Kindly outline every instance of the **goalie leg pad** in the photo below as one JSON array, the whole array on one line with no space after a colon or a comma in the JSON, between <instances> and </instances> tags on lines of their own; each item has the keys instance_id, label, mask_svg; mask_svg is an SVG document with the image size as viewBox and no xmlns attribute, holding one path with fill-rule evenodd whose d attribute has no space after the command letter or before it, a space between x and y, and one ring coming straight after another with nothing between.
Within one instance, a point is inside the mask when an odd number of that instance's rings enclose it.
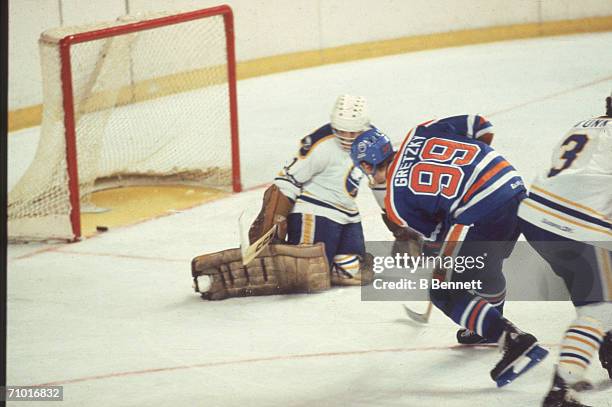
<instances>
[{"instance_id":1,"label":"goalie leg pad","mask_svg":"<svg viewBox=\"0 0 612 407\"><path fill-rule=\"evenodd\" d=\"M265 249L250 263L246 266L242 265L240 249L231 249L195 257L192 261L192 273L195 291L201 293L203 298L211 300L218 300L235 297L298 293L308 293L326 290L330 288L330 277L329 268L323 244L292 246L294 245L271 244ZM209 287L201 287L202 276L208 276L210 280Z\"/></svg>"},{"instance_id":2,"label":"goalie leg pad","mask_svg":"<svg viewBox=\"0 0 612 407\"><path fill-rule=\"evenodd\" d=\"M255 242L275 224L279 224L277 235L280 239L284 239L287 231L286 220L294 205L293 201L284 195L276 185L272 185L265 191L261 210L257 217L254 221L249 230L249 241L251 245Z\"/></svg>"}]
</instances>

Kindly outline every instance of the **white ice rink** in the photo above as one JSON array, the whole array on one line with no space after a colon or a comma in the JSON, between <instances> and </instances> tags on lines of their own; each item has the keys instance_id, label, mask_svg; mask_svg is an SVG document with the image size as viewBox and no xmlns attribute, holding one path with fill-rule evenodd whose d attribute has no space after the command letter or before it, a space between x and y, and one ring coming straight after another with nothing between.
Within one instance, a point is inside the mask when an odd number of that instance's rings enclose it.
<instances>
[{"instance_id":1,"label":"white ice rink","mask_svg":"<svg viewBox=\"0 0 612 407\"><path fill-rule=\"evenodd\" d=\"M455 346L455 325L436 310L428 326L416 326L405 319L400 302L360 302L360 288L336 288L321 294L231 299L219 302L204 302L191 289L190 260L197 255L238 245L237 217L243 209L260 206L262 187L186 211L106 233L72 245L10 245L8 251L8 385L63 384L65 406L290 406L313 405L375 406L538 406L549 386L558 342L574 313L570 303L509 302L505 314L524 329L533 332L551 351L550 358L508 387L497 389L487 374L499 357L493 348L468 349ZM414 125L434 117L467 113L483 113L497 126L494 145L528 180L549 164L552 146L577 121L604 113L604 98L612 89L612 32L517 41L428 51L307 69L242 81L238 83L242 171L246 188L269 182L285 160L290 159L303 135L326 122L336 96L342 92L367 96L375 124L397 141ZM9 185L13 185L35 152L36 129L9 136ZM373 198L366 189L358 196L367 240L390 239ZM594 406L612 406L612 388L605 382L605 374L596 360L589 374L599 389L582 397Z\"/></svg>"}]
</instances>

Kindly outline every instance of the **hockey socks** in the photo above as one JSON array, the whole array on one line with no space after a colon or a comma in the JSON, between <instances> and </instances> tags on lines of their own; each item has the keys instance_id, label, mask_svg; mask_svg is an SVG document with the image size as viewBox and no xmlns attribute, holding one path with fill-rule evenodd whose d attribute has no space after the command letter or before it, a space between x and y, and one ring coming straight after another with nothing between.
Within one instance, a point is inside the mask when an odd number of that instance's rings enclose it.
<instances>
[{"instance_id":1,"label":"hockey socks","mask_svg":"<svg viewBox=\"0 0 612 407\"><path fill-rule=\"evenodd\" d=\"M505 327L505 320L499 311L487 301L479 297L469 296L466 295L454 302L452 309L449 315L453 321L479 336L487 339L489 343L496 343L500 338Z\"/></svg>"},{"instance_id":2,"label":"hockey socks","mask_svg":"<svg viewBox=\"0 0 612 407\"><path fill-rule=\"evenodd\" d=\"M583 380L586 370L593 359L597 356L604 337L604 333L599 322L592 318L583 316L574 320L566 332L561 343L558 368L557 370L560 377L570 386Z\"/></svg>"},{"instance_id":3,"label":"hockey socks","mask_svg":"<svg viewBox=\"0 0 612 407\"><path fill-rule=\"evenodd\" d=\"M497 343L498 336L494 339L489 339L482 336L477 333L466 328L462 328L457 331L456 337L458 343L467 345L486 344L490 344ZM494 294L476 293L481 297L487 300L488 303L492 306L502 315L505 301L505 289L502 292Z\"/></svg>"}]
</instances>

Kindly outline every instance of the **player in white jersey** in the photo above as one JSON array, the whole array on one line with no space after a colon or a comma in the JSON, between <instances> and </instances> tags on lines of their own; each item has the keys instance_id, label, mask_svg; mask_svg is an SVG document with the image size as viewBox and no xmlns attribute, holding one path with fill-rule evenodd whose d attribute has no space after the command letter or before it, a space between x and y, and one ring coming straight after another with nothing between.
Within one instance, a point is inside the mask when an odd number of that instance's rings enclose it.
<instances>
[{"instance_id":1,"label":"player in white jersey","mask_svg":"<svg viewBox=\"0 0 612 407\"><path fill-rule=\"evenodd\" d=\"M275 178L274 183L265 193L261 212L249 230L250 242L254 242L274 224L279 224L279 239L287 238L288 244L308 244L323 242L332 273L332 284L345 285L356 285L369 282L371 275L367 267L364 238L359 211L355 201L362 176L361 170L355 168L349 154L352 141L363 132L372 128L369 117L365 98L359 96L343 95L338 97L331 114L331 122L324 125L302 139L299 151Z\"/></svg>"},{"instance_id":2,"label":"player in white jersey","mask_svg":"<svg viewBox=\"0 0 612 407\"><path fill-rule=\"evenodd\" d=\"M529 242L551 266L554 272L564 280L577 311L577 317L568 328L561 343L561 349L552 387L543 404L546 407L578 407L585 406L574 399L573 390L590 386L584 379L585 371L599 351L600 362L612 379L612 164L612 95L606 99L606 115L579 122L570 129L555 149L551 166L534 180L528 198L520 205L521 230Z\"/></svg>"}]
</instances>

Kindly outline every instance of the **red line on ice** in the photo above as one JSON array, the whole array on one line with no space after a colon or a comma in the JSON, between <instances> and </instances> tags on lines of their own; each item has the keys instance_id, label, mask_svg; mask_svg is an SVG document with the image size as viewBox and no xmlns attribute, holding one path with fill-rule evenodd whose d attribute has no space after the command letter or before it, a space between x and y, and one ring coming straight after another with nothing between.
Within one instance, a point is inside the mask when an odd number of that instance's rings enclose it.
<instances>
[{"instance_id":1,"label":"red line on ice","mask_svg":"<svg viewBox=\"0 0 612 407\"><path fill-rule=\"evenodd\" d=\"M304 354L283 355L275 356L243 359L224 361L200 363L198 364L174 366L121 372L117 372L71 379L60 380L38 384L34 384L30 386L53 386L92 381L131 376L137 376L155 373L164 372L232 365L238 365L254 363L293 360L328 357L338 357L382 353L400 353L421 352L471 348L496 348L496 345L458 345L405 348L376 349L338 352L327 352ZM546 344L542 346L551 347L558 346L555 344Z\"/></svg>"}]
</instances>

